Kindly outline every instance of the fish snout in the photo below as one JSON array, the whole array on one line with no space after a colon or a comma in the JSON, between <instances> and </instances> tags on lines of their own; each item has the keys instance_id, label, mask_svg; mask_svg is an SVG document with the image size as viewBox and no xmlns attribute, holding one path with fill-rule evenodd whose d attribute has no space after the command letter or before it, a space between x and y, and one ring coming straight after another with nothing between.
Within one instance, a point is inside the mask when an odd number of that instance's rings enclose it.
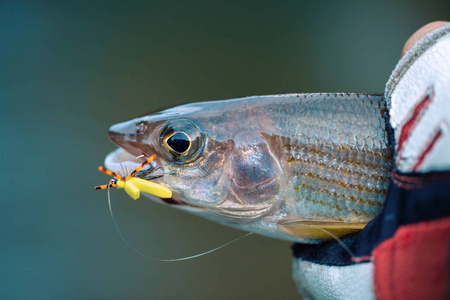
<instances>
[{"instance_id":1,"label":"fish snout","mask_svg":"<svg viewBox=\"0 0 450 300\"><path fill-rule=\"evenodd\" d=\"M109 128L108 135L111 141L118 146L121 147L123 146L125 141L136 141L136 132L137 134L135 123L132 121L125 121L127 122L118 123L113 125Z\"/></svg>"},{"instance_id":2,"label":"fish snout","mask_svg":"<svg viewBox=\"0 0 450 300\"><path fill-rule=\"evenodd\" d=\"M143 122L136 122L136 120L132 120L112 125L109 130L108 135L111 141L116 145L124 149L131 154L135 155L139 155L144 154L149 155L153 154L154 150L149 148L150 144L148 140L147 125Z\"/></svg>"},{"instance_id":3,"label":"fish snout","mask_svg":"<svg viewBox=\"0 0 450 300\"><path fill-rule=\"evenodd\" d=\"M142 118L132 120L115 124L110 127L108 134L111 141L116 145L122 148L131 154L138 156L143 154L149 156L156 153L155 149L156 145L159 141L159 132L161 131L161 127L164 122L160 121L152 122Z\"/></svg>"}]
</instances>

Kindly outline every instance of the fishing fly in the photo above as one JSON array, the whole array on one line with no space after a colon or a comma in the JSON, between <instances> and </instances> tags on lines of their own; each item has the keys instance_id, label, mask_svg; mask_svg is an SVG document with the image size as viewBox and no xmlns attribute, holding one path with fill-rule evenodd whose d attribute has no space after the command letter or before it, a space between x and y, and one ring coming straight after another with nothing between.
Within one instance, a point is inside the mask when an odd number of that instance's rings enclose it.
<instances>
[{"instance_id":1,"label":"fishing fly","mask_svg":"<svg viewBox=\"0 0 450 300\"><path fill-rule=\"evenodd\" d=\"M168 188L162 185L149 181L139 178L134 176L146 166L150 164L156 157L155 153L144 162L140 165L133 171L124 178L112 171L101 166L99 166L97 170L115 178L105 185L96 186L94 190L101 190L106 189L112 187L116 187L120 189L124 189L125 191L132 199L137 200L140 196L141 191L155 196L161 198L172 198L172 191Z\"/></svg>"},{"instance_id":2,"label":"fishing fly","mask_svg":"<svg viewBox=\"0 0 450 300\"><path fill-rule=\"evenodd\" d=\"M114 187L121 189L123 188L125 191L132 199L137 200L140 196L140 191L162 198L172 198L172 191L166 187L134 176L152 161L156 158L156 155L154 154L124 178L112 171L101 166L98 167L98 170L110 176L115 177L108 184L104 185L95 186L95 190L99 190L108 189L108 203L111 216L118 233L127 246L138 254L148 259L159 261L173 262L187 260L195 258L209 254L227 246L241 239L253 234L253 232L248 233L213 249L197 254L185 257L177 258L166 258L168 259L151 257L142 253L130 244L119 229L112 210L109 188ZM151 167L150 172L154 171Z\"/></svg>"}]
</instances>

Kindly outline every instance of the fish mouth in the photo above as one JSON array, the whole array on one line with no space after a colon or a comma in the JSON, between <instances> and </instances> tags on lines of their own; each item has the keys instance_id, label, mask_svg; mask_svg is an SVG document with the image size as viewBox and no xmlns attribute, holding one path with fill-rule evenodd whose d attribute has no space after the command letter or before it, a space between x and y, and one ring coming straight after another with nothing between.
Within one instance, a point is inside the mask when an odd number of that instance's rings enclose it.
<instances>
[{"instance_id":1,"label":"fish mouth","mask_svg":"<svg viewBox=\"0 0 450 300\"><path fill-rule=\"evenodd\" d=\"M105 164L106 168L120 175L125 178L126 176L146 161L147 157L136 157L131 154L122 148L118 148L107 155L105 159ZM139 172L134 176L147 180L149 180L145 174L148 174L150 169L155 169L151 173L150 178L156 178L160 177L164 175L164 171L155 160L150 162L150 165L145 167ZM193 206L183 201L178 199L173 196L170 198L161 198L142 192L140 192L144 195L153 200L164 203L170 205L177 205L182 206L193 207Z\"/></svg>"}]
</instances>

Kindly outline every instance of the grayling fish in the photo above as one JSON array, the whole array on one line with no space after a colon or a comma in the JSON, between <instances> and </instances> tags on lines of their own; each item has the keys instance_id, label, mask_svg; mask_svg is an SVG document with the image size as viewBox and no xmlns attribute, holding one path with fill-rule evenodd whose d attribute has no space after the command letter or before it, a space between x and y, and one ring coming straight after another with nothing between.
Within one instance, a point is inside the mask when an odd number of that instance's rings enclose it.
<instances>
[{"instance_id":1,"label":"grayling fish","mask_svg":"<svg viewBox=\"0 0 450 300\"><path fill-rule=\"evenodd\" d=\"M220 223L272 237L299 242L316 242L330 237L329 233L339 236L360 230L381 211L386 196L393 163L393 154L390 146L386 123L388 112L383 95L326 93L320 94L293 94L249 97L229 100L188 104L114 125L110 128L109 137L120 148L108 155L105 161L106 167L114 171L121 170L120 162L129 169L133 169L142 162L135 156L156 154L157 158L152 162L154 171L141 171L135 176L167 186L172 192L172 199L158 199L163 203L194 213Z\"/></svg>"}]
</instances>

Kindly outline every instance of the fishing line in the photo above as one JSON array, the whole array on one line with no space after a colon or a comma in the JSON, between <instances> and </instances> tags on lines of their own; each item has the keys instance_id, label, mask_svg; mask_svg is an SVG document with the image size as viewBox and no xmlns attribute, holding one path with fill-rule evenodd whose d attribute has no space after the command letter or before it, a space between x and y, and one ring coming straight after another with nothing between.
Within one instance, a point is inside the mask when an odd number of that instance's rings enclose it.
<instances>
[{"instance_id":1,"label":"fishing line","mask_svg":"<svg viewBox=\"0 0 450 300\"><path fill-rule=\"evenodd\" d=\"M250 232L228 242L222 245L210 250L194 255L186 257L176 258L166 258L168 259L160 258L156 258L148 256L144 254L131 245L124 236L120 230L115 219L112 208L110 193L110 185L107 189L108 201L109 211L116 229L118 233L121 238L129 248L138 254L148 259L158 261L167 262L171 262L182 261L197 258L211 253L221 249L235 242L253 234L253 232Z\"/></svg>"},{"instance_id":2,"label":"fishing line","mask_svg":"<svg viewBox=\"0 0 450 300\"><path fill-rule=\"evenodd\" d=\"M287 223L299 222L295 220L289 220L291 221L286 221L282 223L282 225L291 226L302 226L309 227L320 230L321 231L329 235L330 236L340 244L343 248L350 256L352 259L356 258L356 256L344 242L342 242L342 240L332 233L327 230L314 225L308 224L294 224L290 225Z\"/></svg>"}]
</instances>

